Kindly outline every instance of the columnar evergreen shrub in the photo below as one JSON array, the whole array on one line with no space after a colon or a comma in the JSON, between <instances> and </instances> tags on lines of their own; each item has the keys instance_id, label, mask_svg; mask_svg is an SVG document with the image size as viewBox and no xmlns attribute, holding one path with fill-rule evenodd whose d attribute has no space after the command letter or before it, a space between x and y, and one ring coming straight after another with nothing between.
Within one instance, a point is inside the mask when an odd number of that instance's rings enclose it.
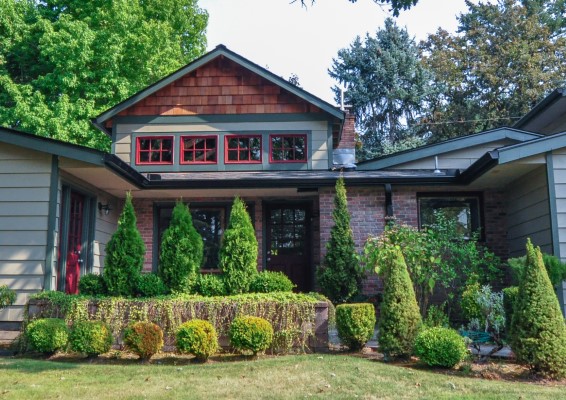
<instances>
[{"instance_id":1,"label":"columnar evergreen shrub","mask_svg":"<svg viewBox=\"0 0 566 400\"><path fill-rule=\"evenodd\" d=\"M159 326L153 323L141 321L134 323L124 330L124 344L128 349L139 356L142 361L147 361L154 355L160 351L164 344L163 339L163 331Z\"/></svg>"},{"instance_id":2,"label":"columnar evergreen shrub","mask_svg":"<svg viewBox=\"0 0 566 400\"><path fill-rule=\"evenodd\" d=\"M415 354L419 357L421 361L431 366L451 368L463 360L468 353L464 338L458 334L455 330L442 327L436 327L422 330L417 336L415 342Z\"/></svg>"},{"instance_id":3,"label":"columnar evergreen shrub","mask_svg":"<svg viewBox=\"0 0 566 400\"><path fill-rule=\"evenodd\" d=\"M158 272L165 285L174 291L191 291L195 284L201 266L203 261L203 242L202 238L193 225L192 217L188 207L181 201L177 201L176 205L173 210L171 221L169 226L162 236L160 256Z\"/></svg>"},{"instance_id":4,"label":"columnar evergreen shrub","mask_svg":"<svg viewBox=\"0 0 566 400\"><path fill-rule=\"evenodd\" d=\"M228 294L236 294L248 292L252 278L257 274L258 245L253 226L249 214L247 213L245 204L240 198L236 197L233 203L228 226L224 233L219 255L219 265L224 275L224 280Z\"/></svg>"},{"instance_id":5,"label":"columnar evergreen shrub","mask_svg":"<svg viewBox=\"0 0 566 400\"><path fill-rule=\"evenodd\" d=\"M290 292L291 292L295 286L287 276L283 272L273 271L262 271L253 277L251 282L249 291L253 293Z\"/></svg>"},{"instance_id":6,"label":"columnar evergreen shrub","mask_svg":"<svg viewBox=\"0 0 566 400\"><path fill-rule=\"evenodd\" d=\"M64 320L57 318L44 318L32 321L27 326L25 332L25 336L31 348L36 351L47 354L52 354L59 350L66 349L68 342L69 330Z\"/></svg>"},{"instance_id":7,"label":"columnar evergreen shrub","mask_svg":"<svg viewBox=\"0 0 566 400\"><path fill-rule=\"evenodd\" d=\"M230 344L236 349L240 351L251 351L255 357L260 352L264 351L272 344L274 333L272 325L266 320L260 317L248 316L242 316L234 319L230 327L229 334Z\"/></svg>"},{"instance_id":8,"label":"columnar evergreen shrub","mask_svg":"<svg viewBox=\"0 0 566 400\"><path fill-rule=\"evenodd\" d=\"M160 296L166 294L168 290L164 283L159 276L153 273L142 273L138 278L136 284L135 291L135 295L141 297L151 297Z\"/></svg>"},{"instance_id":9,"label":"columnar evergreen shrub","mask_svg":"<svg viewBox=\"0 0 566 400\"><path fill-rule=\"evenodd\" d=\"M15 302L16 298L16 292L8 287L7 285L0 285L0 310L6 307L11 305Z\"/></svg>"},{"instance_id":10,"label":"columnar evergreen shrub","mask_svg":"<svg viewBox=\"0 0 566 400\"><path fill-rule=\"evenodd\" d=\"M73 351L87 354L90 358L108 352L112 346L113 338L110 327L105 323L101 321L78 321L73 324L69 337L70 346Z\"/></svg>"},{"instance_id":11,"label":"columnar evergreen shrub","mask_svg":"<svg viewBox=\"0 0 566 400\"><path fill-rule=\"evenodd\" d=\"M81 275L78 286L80 295L93 296L102 295L106 294L105 282L102 276L97 274L86 274L82 276Z\"/></svg>"},{"instance_id":12,"label":"columnar evergreen shrub","mask_svg":"<svg viewBox=\"0 0 566 400\"><path fill-rule=\"evenodd\" d=\"M222 296L226 295L226 287L224 281L223 275L207 274L202 274L198 277L195 288L196 293L207 297L218 296Z\"/></svg>"},{"instance_id":13,"label":"columnar evergreen shrub","mask_svg":"<svg viewBox=\"0 0 566 400\"><path fill-rule=\"evenodd\" d=\"M415 338L421 326L421 316L416 300L414 291L401 250L397 246L393 246L388 249L387 255L384 259L385 263L383 267L384 291L379 322L379 347L386 357L406 357L412 355Z\"/></svg>"},{"instance_id":14,"label":"columnar evergreen shrub","mask_svg":"<svg viewBox=\"0 0 566 400\"><path fill-rule=\"evenodd\" d=\"M193 319L181 325L176 334L176 347L179 352L192 354L200 361L204 362L218 350L218 339L216 331L213 325L207 321L199 319Z\"/></svg>"},{"instance_id":15,"label":"columnar evergreen shrub","mask_svg":"<svg viewBox=\"0 0 566 400\"><path fill-rule=\"evenodd\" d=\"M511 325L511 346L519 362L527 364L535 373L553 378L558 378L566 375L566 326L558 301L544 265L542 255L539 248L534 248L529 238L526 247L527 255L525 268L521 277Z\"/></svg>"},{"instance_id":16,"label":"columnar evergreen shrub","mask_svg":"<svg viewBox=\"0 0 566 400\"><path fill-rule=\"evenodd\" d=\"M136 217L130 193L127 193L126 199L123 210L119 218L118 224L118 228L112 236L106 247L105 268L104 266L103 277L109 294L116 296L133 296L136 281L141 272L143 265L145 253L145 245L136 224Z\"/></svg>"},{"instance_id":17,"label":"columnar evergreen shrub","mask_svg":"<svg viewBox=\"0 0 566 400\"><path fill-rule=\"evenodd\" d=\"M341 304L336 307L336 324L339 338L342 343L347 346L353 351L361 350L367 342L373 335L376 322L374 304L366 303L359 303L357 304Z\"/></svg>"},{"instance_id":18,"label":"columnar evergreen shrub","mask_svg":"<svg viewBox=\"0 0 566 400\"><path fill-rule=\"evenodd\" d=\"M350 215L347 205L346 187L342 176L336 181L335 191L333 217L334 225L331 229L329 242L326 243L326 252L322 266L317 269L317 280L323 294L329 298L333 303L342 303L346 302L358 293L363 277L363 273L359 267L352 230L350 226Z\"/></svg>"}]
</instances>

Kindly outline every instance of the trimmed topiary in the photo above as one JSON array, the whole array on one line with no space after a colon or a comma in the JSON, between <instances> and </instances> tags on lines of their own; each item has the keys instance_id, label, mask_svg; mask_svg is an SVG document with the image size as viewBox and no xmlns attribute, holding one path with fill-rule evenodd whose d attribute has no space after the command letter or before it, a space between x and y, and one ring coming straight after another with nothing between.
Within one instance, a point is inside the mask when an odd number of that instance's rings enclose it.
<instances>
[{"instance_id":1,"label":"trimmed topiary","mask_svg":"<svg viewBox=\"0 0 566 400\"><path fill-rule=\"evenodd\" d=\"M140 233L137 228L135 211L132 202L131 194L128 191L123 210L119 218L117 229L106 246L105 267L103 273L103 277L107 288L108 294L115 296L126 296L128 297L133 295L137 278L140 274L143 266L145 254L145 246Z\"/></svg>"},{"instance_id":2,"label":"trimmed topiary","mask_svg":"<svg viewBox=\"0 0 566 400\"><path fill-rule=\"evenodd\" d=\"M136 284L135 292L136 296L143 297L154 297L164 295L168 292L168 289L159 276L153 273L142 273L138 278Z\"/></svg>"},{"instance_id":3,"label":"trimmed topiary","mask_svg":"<svg viewBox=\"0 0 566 400\"><path fill-rule=\"evenodd\" d=\"M415 340L415 355L419 357L421 361L431 366L438 367L451 368L463 361L468 353L464 338L458 334L455 330L448 328L438 327L422 330L417 336Z\"/></svg>"},{"instance_id":4,"label":"trimmed topiary","mask_svg":"<svg viewBox=\"0 0 566 400\"><path fill-rule=\"evenodd\" d=\"M223 237L219 255L219 265L224 275L224 280L228 294L232 294L247 293L252 279L257 273L258 242L255 236L255 232L244 202L240 198L236 197L232 206L228 227L225 231Z\"/></svg>"},{"instance_id":5,"label":"trimmed topiary","mask_svg":"<svg viewBox=\"0 0 566 400\"><path fill-rule=\"evenodd\" d=\"M101 321L77 321L72 327L69 337L70 346L73 351L87 354L90 357L94 357L109 351L113 342L113 337L110 327L105 323Z\"/></svg>"},{"instance_id":6,"label":"trimmed topiary","mask_svg":"<svg viewBox=\"0 0 566 400\"><path fill-rule=\"evenodd\" d=\"M164 344L163 339L163 330L157 325L150 322L136 322L124 330L124 344L128 349L139 356L142 361L148 361L150 358L161 350Z\"/></svg>"},{"instance_id":7,"label":"trimmed topiary","mask_svg":"<svg viewBox=\"0 0 566 400\"><path fill-rule=\"evenodd\" d=\"M226 295L226 289L223 277L222 275L208 274L201 274L197 280L195 288L195 291L199 294L206 297L221 296Z\"/></svg>"},{"instance_id":8,"label":"trimmed topiary","mask_svg":"<svg viewBox=\"0 0 566 400\"><path fill-rule=\"evenodd\" d=\"M236 349L240 351L251 351L255 357L260 352L265 351L272 344L274 332L272 325L266 320L260 317L248 316L234 318L229 330L229 337L231 345Z\"/></svg>"},{"instance_id":9,"label":"trimmed topiary","mask_svg":"<svg viewBox=\"0 0 566 400\"><path fill-rule=\"evenodd\" d=\"M272 271L262 271L253 277L251 282L249 291L253 293L290 292L297 286L282 272Z\"/></svg>"},{"instance_id":10,"label":"trimmed topiary","mask_svg":"<svg viewBox=\"0 0 566 400\"><path fill-rule=\"evenodd\" d=\"M342 343L347 346L353 351L358 351L362 349L367 342L373 335L376 322L374 304L366 303L358 303L356 304L341 304L336 307L336 324L339 338Z\"/></svg>"},{"instance_id":11,"label":"trimmed topiary","mask_svg":"<svg viewBox=\"0 0 566 400\"><path fill-rule=\"evenodd\" d=\"M416 301L415 294L402 253L396 245L386 250L388 252L385 258L385 264L383 269L384 291L379 323L379 347L386 357L409 357L413 351L414 341L422 323L420 312Z\"/></svg>"},{"instance_id":12,"label":"trimmed topiary","mask_svg":"<svg viewBox=\"0 0 566 400\"><path fill-rule=\"evenodd\" d=\"M97 296L106 294L105 282L102 276L97 274L86 274L81 277L80 278L78 286L79 288L79 294L87 296Z\"/></svg>"},{"instance_id":13,"label":"trimmed topiary","mask_svg":"<svg viewBox=\"0 0 566 400\"><path fill-rule=\"evenodd\" d=\"M559 378L566 375L566 327L559 303L545 268L540 249L534 248L529 238L526 245L527 255L525 268L521 277L511 325L511 346L519 362L526 363L534 373L551 378Z\"/></svg>"},{"instance_id":14,"label":"trimmed topiary","mask_svg":"<svg viewBox=\"0 0 566 400\"><path fill-rule=\"evenodd\" d=\"M158 273L165 285L173 291L184 292L190 292L195 284L203 261L203 242L202 238L195 228L192 219L189 208L181 201L177 201L176 205L173 210L170 225L164 233L162 237Z\"/></svg>"},{"instance_id":15,"label":"trimmed topiary","mask_svg":"<svg viewBox=\"0 0 566 400\"><path fill-rule=\"evenodd\" d=\"M55 318L36 319L28 324L25 331L25 336L32 350L47 354L53 354L59 350L63 350L67 347L69 335L69 330L64 320Z\"/></svg>"},{"instance_id":16,"label":"trimmed topiary","mask_svg":"<svg viewBox=\"0 0 566 400\"><path fill-rule=\"evenodd\" d=\"M193 354L197 360L204 362L218 350L218 339L216 331L213 325L208 321L197 319L193 319L181 325L176 334L176 347L179 352Z\"/></svg>"},{"instance_id":17,"label":"trimmed topiary","mask_svg":"<svg viewBox=\"0 0 566 400\"><path fill-rule=\"evenodd\" d=\"M7 285L0 285L0 310L8 306L10 306L15 303L16 297L16 292L8 287Z\"/></svg>"}]
</instances>

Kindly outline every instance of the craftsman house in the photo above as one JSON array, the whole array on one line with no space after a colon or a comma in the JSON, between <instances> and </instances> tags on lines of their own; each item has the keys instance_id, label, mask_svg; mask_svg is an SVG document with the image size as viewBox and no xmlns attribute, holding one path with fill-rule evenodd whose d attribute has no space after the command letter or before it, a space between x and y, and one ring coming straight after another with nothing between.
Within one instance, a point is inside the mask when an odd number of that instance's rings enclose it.
<instances>
[{"instance_id":1,"label":"craftsman house","mask_svg":"<svg viewBox=\"0 0 566 400\"><path fill-rule=\"evenodd\" d=\"M468 232L480 228L486 244L501 257L521 255L527 236L546 251L566 259L566 140L564 111L566 103L561 91L554 92L514 127L496 129L355 164L354 121L349 114L295 86L221 45L212 51L94 118L92 123L112 138L111 154L0 127L0 284L7 284L18 292L16 305L0 311L0 324L8 325L22 319L23 306L29 294L42 290L74 291L74 286L66 276L69 266L76 266L82 274L101 271L104 265L105 246L116 227L125 193L132 191L140 230L147 247L145 271L156 270L161 234L167 227L175 200L181 198L190 204L195 224L205 242L204 272L217 272L217 252L233 198L236 194L246 200L260 246L258 268L285 272L304 291L313 289L315 266L320 263L330 233L334 184L340 173L345 177L356 244L361 248L368 235L381 233L388 216L419 227L431 210L447 208L460 210L459 222ZM368 294L379 290L377 279L367 279L364 289Z\"/></svg>"}]
</instances>

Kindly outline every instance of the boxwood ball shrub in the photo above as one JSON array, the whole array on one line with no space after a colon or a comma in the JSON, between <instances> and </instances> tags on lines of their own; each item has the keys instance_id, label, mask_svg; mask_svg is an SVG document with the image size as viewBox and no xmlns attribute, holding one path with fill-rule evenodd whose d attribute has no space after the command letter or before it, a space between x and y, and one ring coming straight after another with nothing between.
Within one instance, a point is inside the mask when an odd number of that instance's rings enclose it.
<instances>
[{"instance_id":1,"label":"boxwood ball shrub","mask_svg":"<svg viewBox=\"0 0 566 400\"><path fill-rule=\"evenodd\" d=\"M157 325L150 322L136 322L124 330L124 343L128 349L139 356L144 361L148 361L150 358L161 350L164 344L163 339L163 330Z\"/></svg>"},{"instance_id":2,"label":"boxwood ball shrub","mask_svg":"<svg viewBox=\"0 0 566 400\"><path fill-rule=\"evenodd\" d=\"M215 328L210 322L199 319L194 319L182 324L179 328L176 334L176 347L179 352L192 354L200 361L204 362L218 350L218 337Z\"/></svg>"},{"instance_id":3,"label":"boxwood ball shrub","mask_svg":"<svg viewBox=\"0 0 566 400\"><path fill-rule=\"evenodd\" d=\"M229 330L229 337L232 347L240 351L251 351L255 357L260 352L265 351L272 344L274 332L272 325L266 320L260 317L248 316L242 316L234 319Z\"/></svg>"},{"instance_id":4,"label":"boxwood ball shrub","mask_svg":"<svg viewBox=\"0 0 566 400\"><path fill-rule=\"evenodd\" d=\"M105 323L101 321L78 321L73 324L69 337L70 346L73 351L87 354L90 357L98 356L109 351L113 342L113 337L110 327Z\"/></svg>"},{"instance_id":5,"label":"boxwood ball shrub","mask_svg":"<svg viewBox=\"0 0 566 400\"><path fill-rule=\"evenodd\" d=\"M195 288L196 293L206 297L221 296L226 295L226 289L223 277L222 275L208 274L202 274L198 277Z\"/></svg>"},{"instance_id":6,"label":"boxwood ball shrub","mask_svg":"<svg viewBox=\"0 0 566 400\"><path fill-rule=\"evenodd\" d=\"M287 276L283 272L273 271L263 271L254 276L250 284L250 292L257 293L286 292L291 292L295 286Z\"/></svg>"},{"instance_id":7,"label":"boxwood ball shrub","mask_svg":"<svg viewBox=\"0 0 566 400\"><path fill-rule=\"evenodd\" d=\"M59 350L63 350L67 347L69 335L69 330L64 320L55 318L36 319L28 324L25 331L25 336L32 350L47 354L52 354Z\"/></svg>"},{"instance_id":8,"label":"boxwood ball shrub","mask_svg":"<svg viewBox=\"0 0 566 400\"><path fill-rule=\"evenodd\" d=\"M448 328L438 327L422 330L417 336L415 342L415 355L419 357L421 361L431 366L448 368L452 368L464 359L468 353L464 338L458 334L455 330Z\"/></svg>"},{"instance_id":9,"label":"boxwood ball shrub","mask_svg":"<svg viewBox=\"0 0 566 400\"><path fill-rule=\"evenodd\" d=\"M151 273L142 273L137 279L135 291L136 296L143 297L152 297L164 295L168 292L168 288L157 274Z\"/></svg>"},{"instance_id":10,"label":"boxwood ball shrub","mask_svg":"<svg viewBox=\"0 0 566 400\"><path fill-rule=\"evenodd\" d=\"M86 274L81 277L80 278L78 286L79 288L79 292L81 295L92 296L102 295L106 294L106 289L105 285L104 280L101 275L95 274Z\"/></svg>"},{"instance_id":11,"label":"boxwood ball shrub","mask_svg":"<svg viewBox=\"0 0 566 400\"><path fill-rule=\"evenodd\" d=\"M360 303L356 304L341 304L336 307L336 322L338 335L342 343L354 351L361 350L363 347L372 336L374 332L376 322L374 305L368 303Z\"/></svg>"}]
</instances>

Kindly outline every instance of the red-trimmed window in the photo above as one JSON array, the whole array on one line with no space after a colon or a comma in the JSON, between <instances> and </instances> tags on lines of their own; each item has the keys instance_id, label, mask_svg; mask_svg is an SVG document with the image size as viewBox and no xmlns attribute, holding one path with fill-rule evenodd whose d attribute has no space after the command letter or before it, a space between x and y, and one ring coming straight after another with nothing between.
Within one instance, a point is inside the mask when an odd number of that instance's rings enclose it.
<instances>
[{"instance_id":1,"label":"red-trimmed window","mask_svg":"<svg viewBox=\"0 0 566 400\"><path fill-rule=\"evenodd\" d=\"M262 148L261 140L261 136L257 135L231 135L225 137L225 163L261 163L262 161L261 146Z\"/></svg>"},{"instance_id":2,"label":"red-trimmed window","mask_svg":"<svg viewBox=\"0 0 566 400\"><path fill-rule=\"evenodd\" d=\"M307 162L307 139L306 135L276 134L270 136L270 163L303 163Z\"/></svg>"},{"instance_id":3,"label":"red-trimmed window","mask_svg":"<svg viewBox=\"0 0 566 400\"><path fill-rule=\"evenodd\" d=\"M136 158L136 164L173 164L173 137L165 136L159 136L147 137L137 137Z\"/></svg>"},{"instance_id":4,"label":"red-trimmed window","mask_svg":"<svg viewBox=\"0 0 566 400\"><path fill-rule=\"evenodd\" d=\"M217 164L217 136L183 136L181 139L181 153L180 164Z\"/></svg>"}]
</instances>

